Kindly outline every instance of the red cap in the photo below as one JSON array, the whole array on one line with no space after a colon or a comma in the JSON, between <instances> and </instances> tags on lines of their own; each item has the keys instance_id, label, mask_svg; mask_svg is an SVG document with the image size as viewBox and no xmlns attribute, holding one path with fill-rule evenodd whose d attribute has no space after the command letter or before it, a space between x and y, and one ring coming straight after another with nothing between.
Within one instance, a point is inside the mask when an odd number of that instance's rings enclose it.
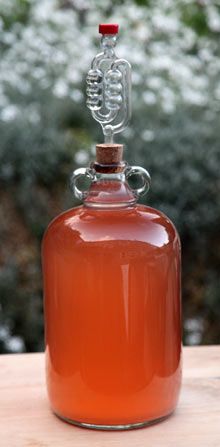
<instances>
[{"instance_id":1,"label":"red cap","mask_svg":"<svg viewBox=\"0 0 220 447\"><path fill-rule=\"evenodd\" d=\"M119 25L117 24L99 24L99 33L102 34L113 34L111 35L117 34L119 29Z\"/></svg>"}]
</instances>

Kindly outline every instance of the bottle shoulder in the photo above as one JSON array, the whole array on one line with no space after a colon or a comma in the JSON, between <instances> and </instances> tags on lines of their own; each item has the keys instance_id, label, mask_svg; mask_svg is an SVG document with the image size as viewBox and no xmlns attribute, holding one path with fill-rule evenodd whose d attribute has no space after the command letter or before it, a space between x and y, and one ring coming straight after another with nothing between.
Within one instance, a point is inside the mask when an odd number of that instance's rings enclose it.
<instances>
[{"instance_id":1,"label":"bottle shoulder","mask_svg":"<svg viewBox=\"0 0 220 447\"><path fill-rule=\"evenodd\" d=\"M158 210L147 206L138 204L133 207L122 209L107 209L94 209L84 206L75 207L57 216L49 225L44 236L44 243L45 239L62 240L66 239L76 244L84 243L121 240L119 241L135 241L149 243L158 247L166 245L175 240L179 244L179 238L175 227L168 217Z\"/></svg>"},{"instance_id":2,"label":"bottle shoulder","mask_svg":"<svg viewBox=\"0 0 220 447\"><path fill-rule=\"evenodd\" d=\"M59 231L59 232L67 225L68 227L69 223L71 223L74 218L74 216L76 216L79 214L83 207L84 206L80 205L69 209L61 213L52 219L45 230L43 237L43 243L47 237L52 233ZM73 230L74 232L74 228L73 226Z\"/></svg>"},{"instance_id":3,"label":"bottle shoulder","mask_svg":"<svg viewBox=\"0 0 220 447\"><path fill-rule=\"evenodd\" d=\"M160 225L162 225L172 228L178 235L178 232L175 226L175 225L169 217L163 212L162 211L152 207L144 205L138 204L137 207L138 214L142 216L145 216L146 220L150 220L155 222L158 223L158 220L156 219L160 219Z\"/></svg>"},{"instance_id":4,"label":"bottle shoulder","mask_svg":"<svg viewBox=\"0 0 220 447\"><path fill-rule=\"evenodd\" d=\"M168 216L160 210L154 208L149 206L138 204L137 209L138 218L142 221L142 218L146 224L146 227L158 233L158 235L163 236L164 242L167 241L167 243L172 242L175 240L180 247L180 238L177 230L174 224Z\"/></svg>"},{"instance_id":5,"label":"bottle shoulder","mask_svg":"<svg viewBox=\"0 0 220 447\"><path fill-rule=\"evenodd\" d=\"M49 222L47 229L48 230L52 227L65 223L66 220L75 216L76 215L78 215L81 211L83 207L83 205L81 205L69 209L62 212L51 220L51 222Z\"/></svg>"}]
</instances>

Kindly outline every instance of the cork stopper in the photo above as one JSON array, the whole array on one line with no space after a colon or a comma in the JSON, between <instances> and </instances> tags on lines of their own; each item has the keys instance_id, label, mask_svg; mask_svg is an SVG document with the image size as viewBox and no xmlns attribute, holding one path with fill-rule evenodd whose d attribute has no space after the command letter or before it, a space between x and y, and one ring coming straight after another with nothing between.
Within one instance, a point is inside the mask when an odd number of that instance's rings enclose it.
<instances>
[{"instance_id":1,"label":"cork stopper","mask_svg":"<svg viewBox=\"0 0 220 447\"><path fill-rule=\"evenodd\" d=\"M122 160L123 152L123 145L121 144L99 144L97 145L96 146L96 161L98 164L105 165L115 165L119 164Z\"/></svg>"}]
</instances>

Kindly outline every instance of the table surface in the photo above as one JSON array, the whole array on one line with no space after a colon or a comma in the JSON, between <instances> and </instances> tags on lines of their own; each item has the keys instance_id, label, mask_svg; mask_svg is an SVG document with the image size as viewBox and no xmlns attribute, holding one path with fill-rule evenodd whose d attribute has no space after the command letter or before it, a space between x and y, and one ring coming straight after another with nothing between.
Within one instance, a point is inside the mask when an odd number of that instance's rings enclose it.
<instances>
[{"instance_id":1,"label":"table surface","mask_svg":"<svg viewBox=\"0 0 220 447\"><path fill-rule=\"evenodd\" d=\"M0 355L0 447L94 447L184 447L220 447L220 346L208 346L206 347L186 347L183 351L183 384L179 404L175 413L168 419L154 426L131 431L109 432L89 430L75 427L61 421L50 412L46 394L44 372L44 354L28 354Z\"/></svg>"}]
</instances>

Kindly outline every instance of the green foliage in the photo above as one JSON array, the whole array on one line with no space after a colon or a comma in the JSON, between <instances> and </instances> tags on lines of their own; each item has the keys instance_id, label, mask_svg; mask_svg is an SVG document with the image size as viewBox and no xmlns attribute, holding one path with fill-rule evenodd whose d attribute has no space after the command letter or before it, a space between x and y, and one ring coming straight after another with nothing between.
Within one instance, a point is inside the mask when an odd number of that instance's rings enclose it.
<instances>
[{"instance_id":1,"label":"green foliage","mask_svg":"<svg viewBox=\"0 0 220 447\"><path fill-rule=\"evenodd\" d=\"M135 0L135 2L137 5L144 6L150 6L150 4L151 0Z\"/></svg>"},{"instance_id":2,"label":"green foliage","mask_svg":"<svg viewBox=\"0 0 220 447\"><path fill-rule=\"evenodd\" d=\"M5 3L5 4L2 11L0 16L3 21L5 30L9 30L14 24L15 23L20 23L24 25L28 21L30 9L31 7L31 0L18 0L14 1L10 0L6 2Z\"/></svg>"},{"instance_id":3,"label":"green foliage","mask_svg":"<svg viewBox=\"0 0 220 447\"><path fill-rule=\"evenodd\" d=\"M203 4L196 1L193 1L182 6L182 17L185 24L196 31L198 35L204 35L209 34L209 25L208 27L206 12Z\"/></svg>"}]
</instances>

